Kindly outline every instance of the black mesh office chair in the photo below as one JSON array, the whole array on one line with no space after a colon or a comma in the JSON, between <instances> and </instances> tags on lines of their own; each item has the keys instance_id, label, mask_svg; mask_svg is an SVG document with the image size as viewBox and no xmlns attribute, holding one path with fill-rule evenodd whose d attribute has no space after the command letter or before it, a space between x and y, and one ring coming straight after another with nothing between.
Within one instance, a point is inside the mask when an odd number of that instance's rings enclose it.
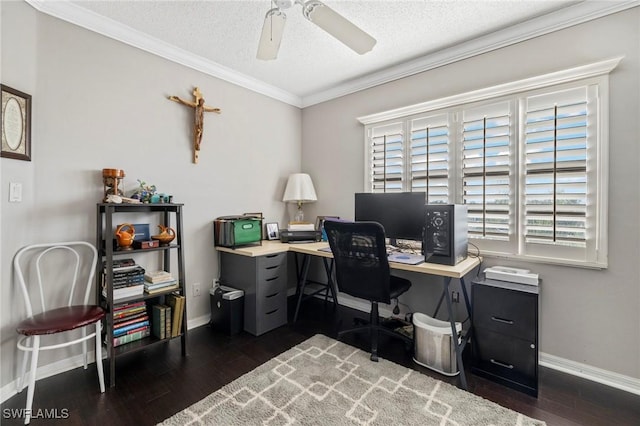
<instances>
[{"instance_id":1,"label":"black mesh office chair","mask_svg":"<svg viewBox=\"0 0 640 426\"><path fill-rule=\"evenodd\" d=\"M370 321L368 325L338 332L339 337L347 333L369 331L371 338L371 361L378 361L377 351L378 347L378 333L382 333L403 339L408 345L412 340L379 324L378 303L389 304L392 298L396 298L410 288L412 284L409 280L391 275L386 250L384 227L376 222L348 222L326 221L324 226L334 258L337 283L339 291L358 298L369 300L371 304Z\"/></svg>"}]
</instances>

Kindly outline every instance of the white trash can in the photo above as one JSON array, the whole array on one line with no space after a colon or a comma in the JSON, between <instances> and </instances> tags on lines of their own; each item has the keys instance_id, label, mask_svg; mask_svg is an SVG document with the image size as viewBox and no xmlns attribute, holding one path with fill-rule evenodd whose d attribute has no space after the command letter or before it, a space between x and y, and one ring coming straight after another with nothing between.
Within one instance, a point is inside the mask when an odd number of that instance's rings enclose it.
<instances>
[{"instance_id":1,"label":"white trash can","mask_svg":"<svg viewBox=\"0 0 640 426\"><path fill-rule=\"evenodd\" d=\"M456 358L454 343L452 336L451 324L446 321L442 321L421 313L413 313L414 337L414 361L419 364L445 375L452 376L459 374ZM462 323L456 322L457 340L462 330Z\"/></svg>"}]
</instances>

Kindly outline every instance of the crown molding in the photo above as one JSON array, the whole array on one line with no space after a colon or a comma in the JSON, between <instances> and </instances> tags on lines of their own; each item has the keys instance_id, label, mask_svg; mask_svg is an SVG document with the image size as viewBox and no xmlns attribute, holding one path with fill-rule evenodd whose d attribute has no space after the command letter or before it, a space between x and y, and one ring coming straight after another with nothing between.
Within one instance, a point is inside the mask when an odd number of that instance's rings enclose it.
<instances>
[{"instance_id":1,"label":"crown molding","mask_svg":"<svg viewBox=\"0 0 640 426\"><path fill-rule=\"evenodd\" d=\"M73 3L66 1L24 0L38 11L132 46L174 62L239 86L294 106L298 107L302 106L300 97L224 66L150 36L118 22L78 6Z\"/></svg>"},{"instance_id":2,"label":"crown molding","mask_svg":"<svg viewBox=\"0 0 640 426\"><path fill-rule=\"evenodd\" d=\"M350 81L327 90L302 97L302 108L323 102L413 75L508 46L537 37L635 7L640 6L640 1L636 0L616 2L586 1L560 10L463 43L428 54L424 56Z\"/></svg>"},{"instance_id":3,"label":"crown molding","mask_svg":"<svg viewBox=\"0 0 640 426\"><path fill-rule=\"evenodd\" d=\"M417 104L356 118L363 125L373 124L385 121L403 118L412 115L479 101L525 91L529 91L548 86L599 76L610 73L624 58L620 56L611 59L524 79L484 88L439 99L432 100Z\"/></svg>"},{"instance_id":4,"label":"crown molding","mask_svg":"<svg viewBox=\"0 0 640 426\"><path fill-rule=\"evenodd\" d=\"M24 0L38 11L71 23L201 72L299 108L303 108L439 67L556 31L586 22L631 8L639 6L640 0L630 0L613 2L588 0L560 10L460 44L452 47L434 52L413 60L337 85L332 88L301 97L176 47L142 33L122 24L66 1Z\"/></svg>"}]
</instances>

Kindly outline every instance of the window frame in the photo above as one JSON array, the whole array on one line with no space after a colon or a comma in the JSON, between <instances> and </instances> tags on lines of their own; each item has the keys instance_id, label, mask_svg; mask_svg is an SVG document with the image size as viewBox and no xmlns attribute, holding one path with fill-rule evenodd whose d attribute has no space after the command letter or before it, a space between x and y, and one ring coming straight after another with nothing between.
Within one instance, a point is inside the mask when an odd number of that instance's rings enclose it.
<instances>
[{"instance_id":1,"label":"window frame","mask_svg":"<svg viewBox=\"0 0 640 426\"><path fill-rule=\"evenodd\" d=\"M608 196L609 75L624 58L618 57L612 59L447 97L357 118L364 125L365 167L365 192L371 192L369 135L372 129L392 123L401 124L404 149L404 164L402 190L411 191L410 173L412 125L413 121L448 113L449 121L449 171L449 199L456 203L462 203L463 186L462 171L462 133L463 113L474 108L506 101L512 103L513 115L510 119L509 152L509 181L510 201L513 205L509 212L510 222L509 241L495 244L489 239L471 239L480 247L482 255L501 258L517 259L527 261L602 269L608 267L607 216ZM592 154L587 160L587 179L596 179L586 187L594 192L588 194L588 201L593 200L588 208L586 217L588 227L584 256L562 257L564 250L553 244L545 245L554 249L541 254L527 249L523 232L525 224L524 197L524 120L526 113L523 102L534 96L557 90L566 90L578 86L596 89L596 132L589 136L588 152L595 152L595 159ZM595 214L595 220L588 220Z\"/></svg>"}]
</instances>

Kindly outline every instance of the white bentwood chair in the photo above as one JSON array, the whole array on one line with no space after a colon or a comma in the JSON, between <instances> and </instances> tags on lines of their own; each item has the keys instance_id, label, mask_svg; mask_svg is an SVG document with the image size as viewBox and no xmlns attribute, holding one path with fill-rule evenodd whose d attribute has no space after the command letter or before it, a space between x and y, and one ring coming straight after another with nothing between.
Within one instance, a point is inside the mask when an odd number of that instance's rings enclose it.
<instances>
[{"instance_id":1,"label":"white bentwood chair","mask_svg":"<svg viewBox=\"0 0 640 426\"><path fill-rule=\"evenodd\" d=\"M16 347L24 352L21 371L17 383L17 391L22 392L29 354L31 354L31 362L25 414L25 424L30 424L39 352L43 350L51 350L82 343L84 359L84 368L87 369L87 341L95 337L95 354L101 393L105 391L102 357L101 332L101 321L106 313L101 307L90 302L92 286L96 271L98 256L96 248L87 242L75 241L70 242L35 244L21 248L14 257L14 271L24 299L27 317L15 327L20 336ZM41 336L57 334L64 336L65 332L82 328L82 337L65 336L72 340L44 345L41 341ZM46 306L54 304L61 294L65 300L57 304L65 306ZM88 326L95 326L95 331L87 334ZM51 287L55 281L57 286Z\"/></svg>"}]
</instances>

